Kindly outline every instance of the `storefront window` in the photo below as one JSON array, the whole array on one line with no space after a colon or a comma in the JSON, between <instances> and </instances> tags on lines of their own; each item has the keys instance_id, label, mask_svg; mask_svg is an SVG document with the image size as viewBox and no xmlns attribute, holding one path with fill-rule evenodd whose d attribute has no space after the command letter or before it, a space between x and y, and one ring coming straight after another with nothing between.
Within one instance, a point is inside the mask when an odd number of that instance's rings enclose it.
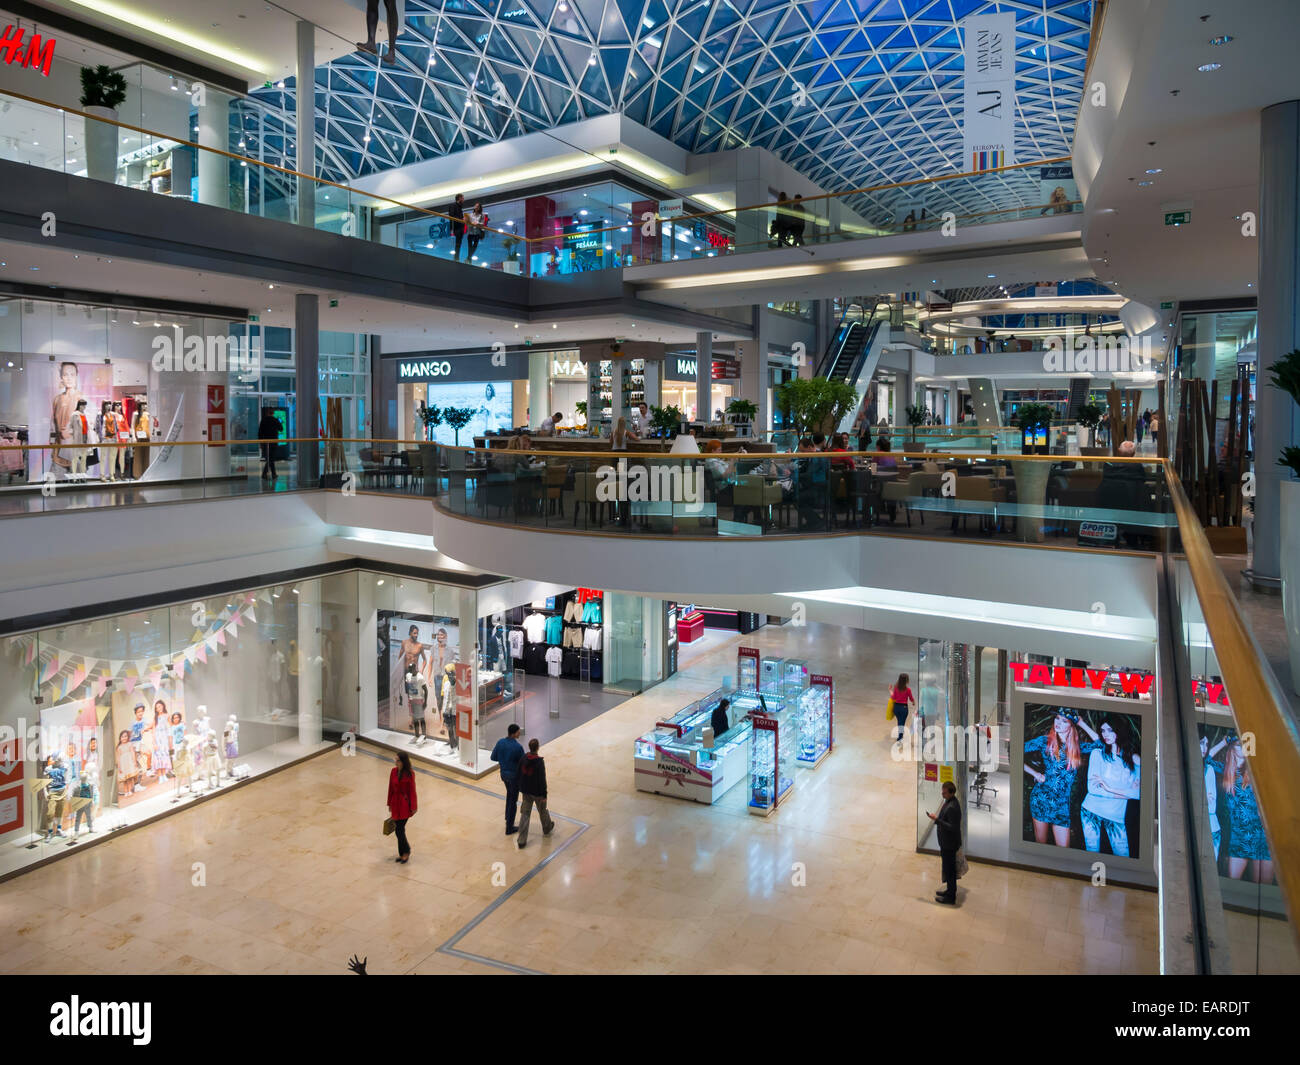
<instances>
[{"instance_id":1,"label":"storefront window","mask_svg":"<svg viewBox=\"0 0 1300 1065\"><path fill-rule=\"evenodd\" d=\"M332 672L346 684L347 670L325 662L344 612L336 605L329 624L323 624L322 580L305 580L12 636L0 646L0 743L8 769L0 781L0 873L9 872L65 846L133 824L326 747L322 716L326 690L337 713L338 694Z\"/></svg>"}]
</instances>

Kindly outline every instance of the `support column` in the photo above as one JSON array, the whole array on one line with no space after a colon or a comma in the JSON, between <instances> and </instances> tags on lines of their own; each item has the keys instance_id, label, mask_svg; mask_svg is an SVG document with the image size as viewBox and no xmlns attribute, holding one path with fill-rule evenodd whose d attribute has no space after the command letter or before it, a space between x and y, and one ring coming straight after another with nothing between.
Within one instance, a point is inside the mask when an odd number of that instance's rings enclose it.
<instances>
[{"instance_id":1,"label":"support column","mask_svg":"<svg viewBox=\"0 0 1300 1065\"><path fill-rule=\"evenodd\" d=\"M319 484L319 369L319 298L316 294L298 293L295 297L295 329L294 333L297 417L294 435L302 441L296 445L298 482L300 487L311 487Z\"/></svg>"},{"instance_id":2,"label":"support column","mask_svg":"<svg viewBox=\"0 0 1300 1065\"><path fill-rule=\"evenodd\" d=\"M712 343L713 337L711 332L698 332L697 336L696 357L696 420L705 424L712 420L711 393L713 352Z\"/></svg>"},{"instance_id":3,"label":"support column","mask_svg":"<svg viewBox=\"0 0 1300 1065\"><path fill-rule=\"evenodd\" d=\"M304 580L296 584L297 600L298 694L298 740L304 748L314 748L320 743L322 736L322 678L320 580Z\"/></svg>"},{"instance_id":4,"label":"support column","mask_svg":"<svg viewBox=\"0 0 1300 1065\"><path fill-rule=\"evenodd\" d=\"M529 400L528 413L528 425L531 430L539 429L543 421L551 412L549 408L550 402L549 387L551 354L542 352L529 352L528 359ZM589 424L591 414L589 410Z\"/></svg>"},{"instance_id":5,"label":"support column","mask_svg":"<svg viewBox=\"0 0 1300 1065\"><path fill-rule=\"evenodd\" d=\"M469 664L474 681L470 685L467 708L458 698L456 724L463 731L466 724L470 733L468 737L458 734L457 756L461 764L476 769L480 727L479 716L480 709L477 705L478 686L476 682L479 647L477 641L477 591L470 589L458 589L456 594L460 644L458 662Z\"/></svg>"},{"instance_id":6,"label":"support column","mask_svg":"<svg viewBox=\"0 0 1300 1065\"><path fill-rule=\"evenodd\" d=\"M1300 347L1300 307L1297 302L1297 286L1300 282L1297 259L1300 242L1300 101L1293 100L1261 110L1260 163L1258 305L1258 382L1254 434L1256 486L1252 579L1258 584L1277 588L1281 577L1280 483L1291 476L1275 460L1284 447L1300 444L1300 414L1289 395L1271 385L1269 370L1277 356Z\"/></svg>"},{"instance_id":7,"label":"support column","mask_svg":"<svg viewBox=\"0 0 1300 1065\"><path fill-rule=\"evenodd\" d=\"M297 26L296 126L296 168L300 174L315 176L315 67L314 24L306 21L298 21ZM315 201L316 187L314 182L298 179L298 224L315 228Z\"/></svg>"},{"instance_id":8,"label":"support column","mask_svg":"<svg viewBox=\"0 0 1300 1065\"><path fill-rule=\"evenodd\" d=\"M230 208L230 160L216 152L229 152L230 96L213 88L204 86L204 104L198 108L198 144L216 151L198 151L198 194L200 203L225 208Z\"/></svg>"}]
</instances>

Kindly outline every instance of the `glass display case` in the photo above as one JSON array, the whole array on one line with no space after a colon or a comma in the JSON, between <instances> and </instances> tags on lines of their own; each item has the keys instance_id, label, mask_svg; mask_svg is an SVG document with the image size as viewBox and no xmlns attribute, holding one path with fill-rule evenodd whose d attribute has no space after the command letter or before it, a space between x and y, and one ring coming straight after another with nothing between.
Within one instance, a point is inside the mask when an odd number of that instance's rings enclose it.
<instances>
[{"instance_id":1,"label":"glass display case","mask_svg":"<svg viewBox=\"0 0 1300 1065\"><path fill-rule=\"evenodd\" d=\"M798 726L791 713L782 708L774 709L769 699L769 712L755 714L752 718L752 738L750 754L749 794L748 807L751 813L767 816L793 791L796 762Z\"/></svg>"},{"instance_id":2,"label":"glass display case","mask_svg":"<svg viewBox=\"0 0 1300 1065\"><path fill-rule=\"evenodd\" d=\"M771 656L762 656L759 673L760 680L759 691L766 693L781 693L783 677L785 660L781 657Z\"/></svg>"},{"instance_id":3,"label":"glass display case","mask_svg":"<svg viewBox=\"0 0 1300 1065\"><path fill-rule=\"evenodd\" d=\"M637 738L634 744L634 776L637 789L708 804L718 801L731 787L746 776L752 727L747 715L762 708L762 700L757 692L736 693L718 689L664 721L656 722L654 729ZM726 732L712 737L711 746L704 746L710 737L712 713L723 698L730 698L729 716L733 724Z\"/></svg>"},{"instance_id":4,"label":"glass display case","mask_svg":"<svg viewBox=\"0 0 1300 1065\"><path fill-rule=\"evenodd\" d=\"M806 659L785 659L782 674L782 692L788 698L796 698L799 692L808 687L810 675Z\"/></svg>"},{"instance_id":5,"label":"glass display case","mask_svg":"<svg viewBox=\"0 0 1300 1065\"><path fill-rule=\"evenodd\" d=\"M736 689L759 691L759 653L756 648L740 647L737 652L737 670Z\"/></svg>"},{"instance_id":6,"label":"glass display case","mask_svg":"<svg viewBox=\"0 0 1300 1065\"><path fill-rule=\"evenodd\" d=\"M833 685L830 676L813 675L812 682L799 696L797 706L799 719L798 732L798 764L807 768L816 768L833 747Z\"/></svg>"}]
</instances>

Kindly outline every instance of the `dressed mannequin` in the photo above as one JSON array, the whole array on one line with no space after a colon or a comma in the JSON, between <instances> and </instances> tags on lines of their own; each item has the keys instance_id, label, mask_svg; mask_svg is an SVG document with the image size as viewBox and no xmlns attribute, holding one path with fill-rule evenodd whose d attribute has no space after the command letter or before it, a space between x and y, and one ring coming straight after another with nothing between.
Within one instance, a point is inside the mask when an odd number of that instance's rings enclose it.
<instances>
[{"instance_id":1,"label":"dressed mannequin","mask_svg":"<svg viewBox=\"0 0 1300 1065\"><path fill-rule=\"evenodd\" d=\"M174 802L180 799L182 785L187 792L193 790L192 785L195 766L195 756L191 746L191 738L183 733L183 729L180 737L176 740L173 755L173 769L175 776L176 788Z\"/></svg>"},{"instance_id":2,"label":"dressed mannequin","mask_svg":"<svg viewBox=\"0 0 1300 1065\"><path fill-rule=\"evenodd\" d=\"M410 742L418 747L423 746L427 737L425 715L429 693L428 684L424 677L413 669L407 669L404 678L405 697L409 708L413 735Z\"/></svg>"},{"instance_id":3,"label":"dressed mannequin","mask_svg":"<svg viewBox=\"0 0 1300 1065\"><path fill-rule=\"evenodd\" d=\"M456 731L455 678L455 663L448 663L444 670L441 685L441 712L443 721L447 734L447 743L452 751L458 750L458 739Z\"/></svg>"},{"instance_id":4,"label":"dressed mannequin","mask_svg":"<svg viewBox=\"0 0 1300 1065\"><path fill-rule=\"evenodd\" d=\"M220 783L221 763L220 748L217 735L214 729L209 728L206 732L203 743L203 774L209 787L213 789L218 788Z\"/></svg>"},{"instance_id":5,"label":"dressed mannequin","mask_svg":"<svg viewBox=\"0 0 1300 1065\"><path fill-rule=\"evenodd\" d=\"M230 714L223 728L222 742L225 764L225 771L231 780L234 776L234 761L238 756L238 736L239 726L236 715Z\"/></svg>"},{"instance_id":6,"label":"dressed mannequin","mask_svg":"<svg viewBox=\"0 0 1300 1065\"><path fill-rule=\"evenodd\" d=\"M134 454L134 476L138 479L143 475L149 463L150 451L150 441L157 428L157 422L149 412L147 401L141 400L133 420Z\"/></svg>"},{"instance_id":7,"label":"dressed mannequin","mask_svg":"<svg viewBox=\"0 0 1300 1065\"><path fill-rule=\"evenodd\" d=\"M76 796L87 801L75 811L73 830L74 838L79 834L82 819L86 819L88 832L94 833L94 812L100 801L99 786L99 771L98 740L92 737L88 742L80 773L80 785Z\"/></svg>"},{"instance_id":8,"label":"dressed mannequin","mask_svg":"<svg viewBox=\"0 0 1300 1065\"><path fill-rule=\"evenodd\" d=\"M75 445L86 445L89 440L90 424L85 412L87 404L85 398L78 398L71 420L71 442ZM80 446L72 449L70 455L70 475L73 479L84 480L86 476L86 465L88 454L88 448Z\"/></svg>"},{"instance_id":9,"label":"dressed mannequin","mask_svg":"<svg viewBox=\"0 0 1300 1065\"><path fill-rule=\"evenodd\" d=\"M117 442L117 423L112 401L102 401L100 413L96 421L96 432L100 439L99 447L100 459L100 476L102 480L110 482L116 480L116 468L119 461Z\"/></svg>"},{"instance_id":10,"label":"dressed mannequin","mask_svg":"<svg viewBox=\"0 0 1300 1065\"><path fill-rule=\"evenodd\" d=\"M132 435L130 423L124 411L122 401L114 401L113 406L117 431L118 446L117 451L117 472L124 479L132 479Z\"/></svg>"},{"instance_id":11,"label":"dressed mannequin","mask_svg":"<svg viewBox=\"0 0 1300 1065\"><path fill-rule=\"evenodd\" d=\"M47 784L45 789L46 799L46 843L56 836L64 836L62 825L63 813L68 791L68 768L62 754L56 753L52 757L46 769Z\"/></svg>"},{"instance_id":12,"label":"dressed mannequin","mask_svg":"<svg viewBox=\"0 0 1300 1065\"><path fill-rule=\"evenodd\" d=\"M284 653L277 646L276 641L271 639L271 651L268 661L268 675L269 695L268 699L270 714L273 720L278 717L279 705L283 691L283 686L286 674L287 659Z\"/></svg>"},{"instance_id":13,"label":"dressed mannequin","mask_svg":"<svg viewBox=\"0 0 1300 1065\"><path fill-rule=\"evenodd\" d=\"M192 756L192 774L194 778L191 782L191 791L197 791L203 780L204 745L208 729L201 719L196 719L192 724L192 729L188 741L189 749ZM200 707L200 713L204 708Z\"/></svg>"}]
</instances>

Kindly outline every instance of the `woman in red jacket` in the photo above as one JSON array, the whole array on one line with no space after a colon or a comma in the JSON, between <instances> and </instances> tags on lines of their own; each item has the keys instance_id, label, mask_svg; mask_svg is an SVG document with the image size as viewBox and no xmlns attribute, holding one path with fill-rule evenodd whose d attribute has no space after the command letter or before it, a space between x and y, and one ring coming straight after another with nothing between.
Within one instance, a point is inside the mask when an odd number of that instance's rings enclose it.
<instances>
[{"instance_id":1,"label":"woman in red jacket","mask_svg":"<svg viewBox=\"0 0 1300 1065\"><path fill-rule=\"evenodd\" d=\"M404 864L409 860L410 850L405 831L406 822L416 813L418 807L414 775L409 757L405 752L399 752L396 756L395 765L390 774L387 802L391 817L394 821L398 847L397 862Z\"/></svg>"}]
</instances>

